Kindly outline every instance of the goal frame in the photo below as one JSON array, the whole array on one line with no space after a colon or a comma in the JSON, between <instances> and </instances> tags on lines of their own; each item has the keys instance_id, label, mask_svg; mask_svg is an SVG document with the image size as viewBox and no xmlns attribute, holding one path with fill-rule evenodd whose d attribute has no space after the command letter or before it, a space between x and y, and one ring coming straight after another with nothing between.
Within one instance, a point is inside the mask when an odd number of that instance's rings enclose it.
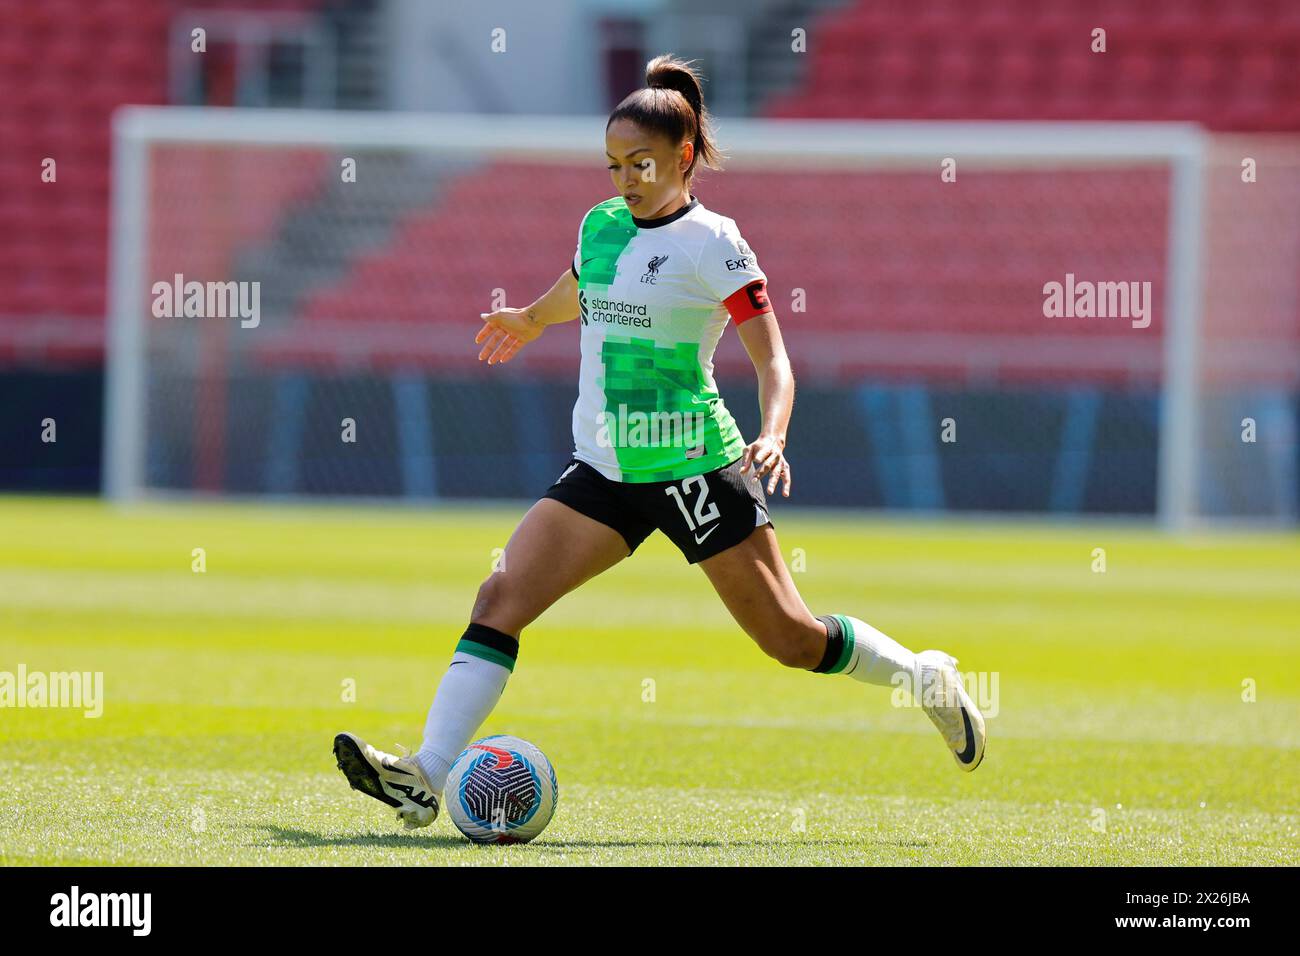
<instances>
[{"instance_id":1,"label":"goal frame","mask_svg":"<svg viewBox=\"0 0 1300 956\"><path fill-rule=\"evenodd\" d=\"M755 170L767 163L862 170L928 161L937 166L947 156L983 169L1037 164L1066 169L1072 159L1091 169L1108 163L1165 162L1170 170L1157 480L1156 519L1167 530L1187 530L1198 519L1196 414L1199 394L1205 173L1208 139L1200 125L1189 123L1137 122L778 120L722 118L718 138L737 166ZM144 497L145 413L145 252L148 233L149 148L156 143L294 146L411 148L482 156L513 151L526 142L537 161L590 161L591 145L602 140L605 117L382 113L349 111L126 106L114 113L104 420L104 494L113 501L126 502Z\"/></svg>"}]
</instances>

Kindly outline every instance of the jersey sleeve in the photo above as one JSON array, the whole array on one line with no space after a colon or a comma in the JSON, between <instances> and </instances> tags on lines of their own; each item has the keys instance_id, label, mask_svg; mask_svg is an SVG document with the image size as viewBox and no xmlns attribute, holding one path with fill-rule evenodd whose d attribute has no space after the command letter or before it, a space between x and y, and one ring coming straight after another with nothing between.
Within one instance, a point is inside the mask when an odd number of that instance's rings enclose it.
<instances>
[{"instance_id":1,"label":"jersey sleeve","mask_svg":"<svg viewBox=\"0 0 1300 956\"><path fill-rule=\"evenodd\" d=\"M586 218L585 215L579 223L577 245L574 255L571 261L571 271L575 279L580 279L579 270L583 228Z\"/></svg>"},{"instance_id":2,"label":"jersey sleeve","mask_svg":"<svg viewBox=\"0 0 1300 956\"><path fill-rule=\"evenodd\" d=\"M698 266L698 275L707 290L724 305L736 326L755 316L773 311L766 294L766 276L758 265L756 256L740 234L733 220L727 219L722 221L719 231L707 241Z\"/></svg>"},{"instance_id":3,"label":"jersey sleeve","mask_svg":"<svg viewBox=\"0 0 1300 956\"><path fill-rule=\"evenodd\" d=\"M725 219L715 234L706 241L697 268L699 279L710 294L720 302L724 302L738 291L758 281L766 282L766 276L759 267L756 256L742 237L733 220Z\"/></svg>"}]
</instances>

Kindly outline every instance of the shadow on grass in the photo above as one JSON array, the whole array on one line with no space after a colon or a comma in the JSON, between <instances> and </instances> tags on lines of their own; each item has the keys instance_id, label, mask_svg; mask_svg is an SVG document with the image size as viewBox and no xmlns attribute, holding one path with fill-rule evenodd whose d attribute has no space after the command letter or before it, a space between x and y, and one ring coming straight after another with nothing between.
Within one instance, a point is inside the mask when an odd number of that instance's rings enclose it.
<instances>
[{"instance_id":1,"label":"shadow on grass","mask_svg":"<svg viewBox=\"0 0 1300 956\"><path fill-rule=\"evenodd\" d=\"M800 849L812 847L866 847L862 840L721 840L548 840L544 843L533 843L534 851L545 853L562 853L587 849L625 848L632 847L675 847L683 849L736 849L742 847L762 847ZM879 840L880 843L910 847L924 847L925 843L902 843L895 840Z\"/></svg>"},{"instance_id":2,"label":"shadow on grass","mask_svg":"<svg viewBox=\"0 0 1300 956\"><path fill-rule=\"evenodd\" d=\"M844 838L807 840L789 839L747 839L656 840L650 839L635 841L605 840L550 840L532 845L538 851L555 852L609 848L656 847L725 849L747 847L797 848L820 847L865 847L872 844L895 846L906 848L923 848L930 845L924 841L902 840L869 840Z\"/></svg>"},{"instance_id":3,"label":"shadow on grass","mask_svg":"<svg viewBox=\"0 0 1300 956\"><path fill-rule=\"evenodd\" d=\"M646 839L640 840L587 840L583 839L547 840L531 844L528 852L555 854L592 850L630 848L731 849L745 847L865 847L872 843L907 848L923 848L930 845L926 840L887 840L865 841L861 839L843 838L811 840L733 840L723 839L667 840ZM399 849L452 849L491 845L475 845L459 834L373 833L335 836L272 825L258 825L250 828L264 832L269 839L257 846L314 848L347 846Z\"/></svg>"},{"instance_id":4,"label":"shadow on grass","mask_svg":"<svg viewBox=\"0 0 1300 956\"><path fill-rule=\"evenodd\" d=\"M356 846L363 847L400 849L406 848L427 849L445 849L465 846L467 841L458 836L394 832L381 834L375 833L344 835L326 835L309 831L270 825L257 825L248 828L266 833L267 841L253 845L272 847L298 847L307 848Z\"/></svg>"}]
</instances>

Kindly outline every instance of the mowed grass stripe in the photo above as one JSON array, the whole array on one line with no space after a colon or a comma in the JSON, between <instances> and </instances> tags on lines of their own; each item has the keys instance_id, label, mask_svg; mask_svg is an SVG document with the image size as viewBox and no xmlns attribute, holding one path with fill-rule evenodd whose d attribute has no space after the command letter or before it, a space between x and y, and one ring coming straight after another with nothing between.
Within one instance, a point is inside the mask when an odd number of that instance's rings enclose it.
<instances>
[{"instance_id":1,"label":"mowed grass stripe","mask_svg":"<svg viewBox=\"0 0 1300 956\"><path fill-rule=\"evenodd\" d=\"M417 744L425 708L465 622L474 592L523 507L422 511L169 505L122 512L88 501L0 500L0 669L103 669L108 698L99 721L61 710L0 710L0 773L15 784L0 795L0 859L6 862L213 862L290 864L699 863L1295 863L1300 782L1300 665L1295 626L1300 610L1300 545L1276 534L1176 541L1132 525L1052 526L1020 522L907 523L775 514L785 553L803 547L807 569L795 577L813 613L847 613L867 619L916 649L939 646L961 658L961 669L998 671L999 705L985 766L962 775L919 710L891 706L889 690L782 669L759 653L731 621L704 578L660 538L563 601L525 632L517 672L484 732L512 732L537 741L558 765L561 812L538 844L501 850L469 847L442 818L431 833L403 834L382 805L347 790L328 753L331 734L349 728L384 748ZM190 549L207 548L209 573L191 574ZM1091 548L1107 548L1107 574L1090 572ZM355 703L343 700L344 681L355 682Z\"/></svg>"}]
</instances>

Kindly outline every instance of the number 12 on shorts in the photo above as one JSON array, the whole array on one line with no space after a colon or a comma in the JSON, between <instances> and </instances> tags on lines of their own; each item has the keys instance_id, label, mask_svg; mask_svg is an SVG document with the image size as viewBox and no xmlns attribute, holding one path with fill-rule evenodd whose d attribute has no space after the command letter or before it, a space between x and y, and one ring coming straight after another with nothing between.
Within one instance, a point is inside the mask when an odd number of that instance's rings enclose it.
<instances>
[{"instance_id":1,"label":"number 12 on shorts","mask_svg":"<svg viewBox=\"0 0 1300 956\"><path fill-rule=\"evenodd\" d=\"M670 485L665 488L665 493L673 498L682 514L689 530L694 533L703 526L720 518L720 512L715 502L707 502L708 486L703 475L687 477L681 483L681 488ZM698 485L698 495L695 500L694 509L694 521L688 510L684 496L690 494L692 482ZM696 535L697 544L703 540L700 536Z\"/></svg>"}]
</instances>

